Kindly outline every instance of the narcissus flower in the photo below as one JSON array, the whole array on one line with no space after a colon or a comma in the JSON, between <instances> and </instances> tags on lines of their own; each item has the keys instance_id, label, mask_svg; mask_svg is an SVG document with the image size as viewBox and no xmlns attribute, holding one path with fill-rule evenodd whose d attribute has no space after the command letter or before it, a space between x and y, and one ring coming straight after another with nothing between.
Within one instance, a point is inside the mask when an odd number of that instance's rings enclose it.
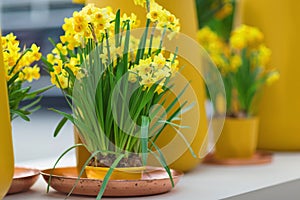
<instances>
[{"instance_id":1,"label":"narcissus flower","mask_svg":"<svg viewBox=\"0 0 300 200\"><path fill-rule=\"evenodd\" d=\"M275 71L272 71L268 77L267 80L267 84L270 85L272 84L278 80L279 80L280 76L279 72Z\"/></svg>"},{"instance_id":2,"label":"narcissus flower","mask_svg":"<svg viewBox=\"0 0 300 200\"><path fill-rule=\"evenodd\" d=\"M2 46L3 50L4 68L6 73L6 79L8 80L14 76L15 74L19 73L19 77L15 81L22 81L22 82L26 81L31 82L40 78L40 68L36 65L32 66L36 61L40 60L41 56L40 49L36 44L32 44L30 48L23 50L19 47L20 42L18 41L16 36L12 33L1 37Z\"/></svg>"}]
</instances>

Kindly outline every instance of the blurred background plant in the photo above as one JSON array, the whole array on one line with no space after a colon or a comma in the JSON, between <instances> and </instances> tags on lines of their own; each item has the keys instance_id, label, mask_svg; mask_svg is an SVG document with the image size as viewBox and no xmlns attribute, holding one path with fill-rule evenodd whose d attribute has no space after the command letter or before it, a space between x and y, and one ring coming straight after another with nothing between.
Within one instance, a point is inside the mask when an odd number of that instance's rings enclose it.
<instances>
[{"instance_id":1,"label":"blurred background plant","mask_svg":"<svg viewBox=\"0 0 300 200\"><path fill-rule=\"evenodd\" d=\"M198 16L199 29L203 29L202 28L207 26L208 27L212 30L220 37L224 40L227 41L229 40L230 34L233 27L234 21L234 16L236 8L236 0L196 0L196 4Z\"/></svg>"},{"instance_id":2,"label":"blurred background plant","mask_svg":"<svg viewBox=\"0 0 300 200\"><path fill-rule=\"evenodd\" d=\"M271 84L279 78L279 72L269 66L271 55L271 50L265 46L263 33L258 28L242 25L234 30L232 32L228 43L209 27L205 27L200 30L198 34L198 38L201 45L205 48L220 71L224 82L226 94L227 110L227 116L234 117L250 117L256 114L257 103L255 100L260 96L263 86ZM223 103L226 101L221 99L214 105L217 111L218 109L218 103Z\"/></svg>"},{"instance_id":3,"label":"blurred background plant","mask_svg":"<svg viewBox=\"0 0 300 200\"><path fill-rule=\"evenodd\" d=\"M40 49L36 44L32 44L30 48L26 48L25 46L21 49L19 45L20 43L14 34L10 33L5 36L2 36L1 39L3 51L4 67L6 74L7 85L9 100L10 111L11 121L16 118L19 117L27 121L29 121L28 115L40 108L38 104L42 97L38 97L38 95L50 88L49 87L45 88L35 91L31 91L31 86L25 86L25 83L29 83L40 78L40 68L34 63L39 61L42 55L39 51Z\"/></svg>"}]
</instances>

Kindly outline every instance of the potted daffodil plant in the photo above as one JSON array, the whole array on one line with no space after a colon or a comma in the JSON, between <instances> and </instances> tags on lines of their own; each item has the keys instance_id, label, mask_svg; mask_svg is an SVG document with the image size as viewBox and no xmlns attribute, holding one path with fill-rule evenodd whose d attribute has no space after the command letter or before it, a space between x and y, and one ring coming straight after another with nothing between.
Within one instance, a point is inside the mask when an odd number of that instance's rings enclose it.
<instances>
[{"instance_id":1,"label":"potted daffodil plant","mask_svg":"<svg viewBox=\"0 0 300 200\"><path fill-rule=\"evenodd\" d=\"M68 119L72 122L83 144L76 145L67 150L83 145L91 154L80 173L86 172L88 178L96 178L104 180L98 198L102 196L109 179L140 179L147 162L148 153L157 158L170 176L170 181L174 184L169 167L162 153L155 143L167 125L177 129L181 127L180 118L190 107L182 109L187 103L178 106L178 100L184 91L170 101L170 91L173 86L172 79L179 69L179 62L177 58L177 48L172 53L164 50L163 42L165 38L172 39L180 29L179 20L171 13L152 0L135 2L147 10L145 29L137 29L140 25L140 21L135 14L127 15L121 15L120 9L114 13L110 7L100 8L88 3L82 10L74 12L72 17L66 18L63 26L64 34L60 37L61 43L53 43L54 50L43 59L51 78L52 83L62 90L72 110L72 115L56 110L63 118L55 130L55 136ZM183 135L178 131L179 135L186 141ZM187 145L193 155L192 149Z\"/></svg>"},{"instance_id":2,"label":"potted daffodil plant","mask_svg":"<svg viewBox=\"0 0 300 200\"><path fill-rule=\"evenodd\" d=\"M35 91L31 91L31 86L28 86L29 83L40 78L40 69L35 63L40 60L41 56L40 49L36 44L32 44L30 48L20 48L20 43L12 32L4 36L1 35L0 59L1 71L0 77L1 81L0 85L1 95L1 130L2 134L0 143L1 149L1 158L4 165L0 175L3 176L0 193L0 198L3 198L6 192L13 193L19 190L11 186L14 168L14 160L12 139L11 132L11 122L15 119L19 117L26 121L30 121L29 115L40 107L38 104L42 97L38 95L50 88L45 88Z\"/></svg>"},{"instance_id":3,"label":"potted daffodil plant","mask_svg":"<svg viewBox=\"0 0 300 200\"><path fill-rule=\"evenodd\" d=\"M270 49L265 46L264 41L264 37L261 31L254 27L242 25L234 30L231 34L229 42L225 42L214 32L210 28L206 27L199 31L199 39L200 43L207 51L218 68L222 76L226 93L226 100L221 98L214 104L215 112L218 112L218 104L223 104L227 101L227 114L223 130L219 139L216 144L216 156L220 158L251 158L256 151L259 120L256 116L256 108L264 86L269 85L280 77L277 70L271 68L269 64L271 53Z\"/></svg>"}]
</instances>

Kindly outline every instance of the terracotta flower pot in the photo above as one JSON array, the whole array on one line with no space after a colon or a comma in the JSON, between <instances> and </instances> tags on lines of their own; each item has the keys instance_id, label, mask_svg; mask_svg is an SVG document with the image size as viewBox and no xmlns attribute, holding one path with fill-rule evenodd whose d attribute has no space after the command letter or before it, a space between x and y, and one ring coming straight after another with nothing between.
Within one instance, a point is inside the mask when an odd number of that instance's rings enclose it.
<instances>
[{"instance_id":1,"label":"terracotta flower pot","mask_svg":"<svg viewBox=\"0 0 300 200\"><path fill-rule=\"evenodd\" d=\"M145 167L132 167L128 168L115 168L110 177L110 180L138 180L142 178L143 171L145 170ZM100 167L86 166L85 171L88 179L89 178L94 179L98 179L103 180L107 173L110 168L104 167Z\"/></svg>"},{"instance_id":2,"label":"terracotta flower pot","mask_svg":"<svg viewBox=\"0 0 300 200\"><path fill-rule=\"evenodd\" d=\"M226 118L224 126L221 134L217 142L215 147L215 151L216 157L221 159L226 158L249 158L253 156L256 150L257 144L258 126L259 122L258 118L254 117L254 118L241 119L233 118Z\"/></svg>"}]
</instances>

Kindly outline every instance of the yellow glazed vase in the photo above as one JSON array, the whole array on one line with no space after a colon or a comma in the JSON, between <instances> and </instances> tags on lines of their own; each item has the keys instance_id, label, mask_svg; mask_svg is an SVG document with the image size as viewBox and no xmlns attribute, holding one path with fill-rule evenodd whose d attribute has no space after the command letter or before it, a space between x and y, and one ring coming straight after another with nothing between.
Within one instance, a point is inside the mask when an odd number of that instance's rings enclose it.
<instances>
[{"instance_id":1,"label":"yellow glazed vase","mask_svg":"<svg viewBox=\"0 0 300 200\"><path fill-rule=\"evenodd\" d=\"M299 78L300 74L299 59L298 55L300 43L300 39L299 35L300 29L300 20L299 15L300 5L300 1L296 0L284 0L279 1L269 0L242 0L243 15L243 22L250 25L256 26L261 29L265 36L266 43L272 50L271 66L278 68L281 76L279 81L270 87L265 88L259 109L260 125L258 140L258 148L262 149L277 150L300 150L300 128L299 124L300 108L300 92L299 94L300 83Z\"/></svg>"},{"instance_id":2,"label":"yellow glazed vase","mask_svg":"<svg viewBox=\"0 0 300 200\"><path fill-rule=\"evenodd\" d=\"M5 76L2 49L2 45L0 45L0 102L1 106L0 117L0 169L0 199L2 199L5 195L9 189L10 185L12 181L14 170L14 165L13 148L11 130L11 126L9 112L9 108L7 91L6 80ZM1 36L1 31L0 34Z\"/></svg>"},{"instance_id":3,"label":"yellow glazed vase","mask_svg":"<svg viewBox=\"0 0 300 200\"><path fill-rule=\"evenodd\" d=\"M110 177L110 180L138 180L142 178L143 171L145 170L145 167L132 167L128 168L115 168ZM100 167L87 166L85 169L85 171L88 179L89 178L94 179L98 179L103 180L105 177L107 173L110 168Z\"/></svg>"},{"instance_id":4,"label":"yellow glazed vase","mask_svg":"<svg viewBox=\"0 0 300 200\"><path fill-rule=\"evenodd\" d=\"M257 145L258 126L259 122L258 118L254 118L244 119L230 118L226 118L222 132L217 142L215 147L215 151L216 157L221 159L226 158L249 158L254 155Z\"/></svg>"},{"instance_id":5,"label":"yellow glazed vase","mask_svg":"<svg viewBox=\"0 0 300 200\"><path fill-rule=\"evenodd\" d=\"M191 85L196 94L198 110L196 109L189 112L189 115L185 115L185 121L197 121L196 116L200 113L201 119L191 127L190 131L185 131L186 135L190 135L196 131L197 133L191 142L191 146L197 156L198 155L204 143L207 131L207 122L204 104L205 104L205 92L203 80L201 76L195 68L188 62L183 59L180 59L180 65L184 66L184 68L181 72L186 78L188 80L192 80ZM196 40L197 32L197 24L196 9L194 0L188 0L184 1L180 0L158 0L157 2L176 15L180 19L181 27L181 32ZM194 158L179 137L177 137L174 142L179 144L175 147L177 152L182 152L182 155L177 159L171 162L170 167L176 169L184 171L188 171L194 168L199 164L200 160L199 158ZM139 16L145 16L145 9L134 4L133 0L126 1L122 0L87 0L86 3L95 3L98 7L111 6L114 10L119 9L123 12L129 13L133 12ZM162 134L157 142L159 147L165 146L173 139L176 134L174 130L166 130L167 134ZM82 157L78 157L78 163L82 163L81 159L85 160L89 157L83 153L78 153L76 154ZM170 149L167 151L174 151L174 149ZM191 96L192 99L192 94L186 94Z\"/></svg>"}]
</instances>

